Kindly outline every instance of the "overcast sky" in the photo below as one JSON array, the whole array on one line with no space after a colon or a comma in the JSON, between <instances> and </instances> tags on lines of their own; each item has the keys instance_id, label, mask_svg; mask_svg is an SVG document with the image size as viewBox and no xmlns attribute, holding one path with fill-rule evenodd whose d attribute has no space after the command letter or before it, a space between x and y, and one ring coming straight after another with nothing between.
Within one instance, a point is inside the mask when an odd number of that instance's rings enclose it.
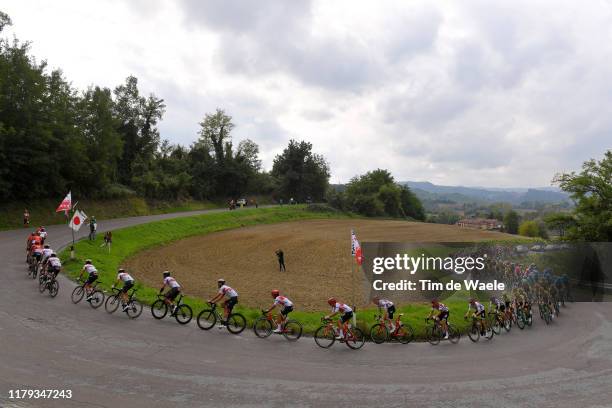
<instances>
[{"instance_id":1,"label":"overcast sky","mask_svg":"<svg viewBox=\"0 0 612 408\"><path fill-rule=\"evenodd\" d=\"M141 90L164 98L168 108L160 126L162 137L187 146L197 138L198 123L206 113L220 106L235 119L234 141L249 137L259 144L265 168L270 168L273 160L291 138L307 140L331 163L333 183L348 181L353 176L379 167L389 169L398 180L430 181L438 184L478 186L548 186L555 172L578 169L585 159L602 157L606 148L612 148L612 1L439 1L360 2L356 1L200 1L196 0L54 1L3 0L0 6L14 21L5 33L32 42L32 54L61 70L80 89L92 84L114 88L132 74L139 78Z\"/></svg>"}]
</instances>

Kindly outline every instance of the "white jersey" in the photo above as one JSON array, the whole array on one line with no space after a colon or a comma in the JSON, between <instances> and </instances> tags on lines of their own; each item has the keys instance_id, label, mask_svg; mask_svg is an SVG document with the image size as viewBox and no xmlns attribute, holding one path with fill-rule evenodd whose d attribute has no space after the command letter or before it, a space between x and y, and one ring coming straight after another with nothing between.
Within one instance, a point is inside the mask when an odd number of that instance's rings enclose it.
<instances>
[{"instance_id":1,"label":"white jersey","mask_svg":"<svg viewBox=\"0 0 612 408\"><path fill-rule=\"evenodd\" d=\"M181 287L177 281L173 277L169 276L165 278L164 277L163 283L168 286L172 288L179 288Z\"/></svg>"},{"instance_id":2,"label":"white jersey","mask_svg":"<svg viewBox=\"0 0 612 408\"><path fill-rule=\"evenodd\" d=\"M474 309L479 313L484 311L485 309L484 305L483 305L479 302L475 302L473 306ZM469 306L469 309L473 308L472 307L471 303Z\"/></svg>"},{"instance_id":3,"label":"white jersey","mask_svg":"<svg viewBox=\"0 0 612 408\"><path fill-rule=\"evenodd\" d=\"M395 305L390 301L385 299L380 299L378 302L378 307L387 309Z\"/></svg>"},{"instance_id":4,"label":"white jersey","mask_svg":"<svg viewBox=\"0 0 612 408\"><path fill-rule=\"evenodd\" d=\"M86 264L84 267L84 270L90 275L94 274L94 275L98 273L98 272L94 265L90 264Z\"/></svg>"},{"instance_id":5,"label":"white jersey","mask_svg":"<svg viewBox=\"0 0 612 408\"><path fill-rule=\"evenodd\" d=\"M47 259L53 252L53 250L49 248L44 248L42 252L43 256L43 259Z\"/></svg>"},{"instance_id":6,"label":"white jersey","mask_svg":"<svg viewBox=\"0 0 612 408\"><path fill-rule=\"evenodd\" d=\"M351 312L352 312L352 307L351 309L348 305L341 303L336 303L332 308L332 313L335 313L339 311L343 313L344 314Z\"/></svg>"},{"instance_id":7,"label":"white jersey","mask_svg":"<svg viewBox=\"0 0 612 408\"><path fill-rule=\"evenodd\" d=\"M41 231L40 230L39 235L42 239L45 239L47 236L47 232L45 231Z\"/></svg>"},{"instance_id":8,"label":"white jersey","mask_svg":"<svg viewBox=\"0 0 612 408\"><path fill-rule=\"evenodd\" d=\"M281 305L285 307L291 307L294 305L293 304L287 297L278 295L275 299L274 302L275 305Z\"/></svg>"},{"instance_id":9,"label":"white jersey","mask_svg":"<svg viewBox=\"0 0 612 408\"><path fill-rule=\"evenodd\" d=\"M128 273L122 272L117 275L117 279L119 279L123 281L123 282L134 281L134 279Z\"/></svg>"},{"instance_id":10,"label":"white jersey","mask_svg":"<svg viewBox=\"0 0 612 408\"><path fill-rule=\"evenodd\" d=\"M237 297L238 295L237 291L227 285L223 284L219 289L219 291L218 293L228 297L229 298Z\"/></svg>"},{"instance_id":11,"label":"white jersey","mask_svg":"<svg viewBox=\"0 0 612 408\"><path fill-rule=\"evenodd\" d=\"M51 267L56 268L61 268L61 262L59 258L57 257L51 257L48 259L48 263Z\"/></svg>"}]
</instances>

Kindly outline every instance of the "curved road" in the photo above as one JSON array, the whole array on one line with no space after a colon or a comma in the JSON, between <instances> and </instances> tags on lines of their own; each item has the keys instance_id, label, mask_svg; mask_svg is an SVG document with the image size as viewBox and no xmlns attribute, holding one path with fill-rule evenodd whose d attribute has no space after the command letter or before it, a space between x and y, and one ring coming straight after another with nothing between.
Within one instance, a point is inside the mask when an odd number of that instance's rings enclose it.
<instances>
[{"instance_id":1,"label":"curved road","mask_svg":"<svg viewBox=\"0 0 612 408\"><path fill-rule=\"evenodd\" d=\"M612 407L612 303L573 304L563 310L560 318L547 328L537 318L532 329L521 332L516 329L489 342L472 343L464 336L458 345L443 344L378 345L368 344L359 352L338 344L327 350L319 349L309 337L292 344L277 336L262 341L247 333L236 337L224 331L202 332L193 325L181 326L169 319L155 321L146 310L138 320L131 321L120 313L109 315L102 309L94 310L84 303L73 305L68 298L74 284L63 277L60 281L60 294L54 299L38 293L37 284L26 276L23 252L27 230L0 232L1 279L0 300L0 407L182 407L229 406L352 407L356 406L441 407ZM72 389L73 399L59 401L8 400L8 389L41 388ZM160 219L196 214L199 212L99 221L99 232ZM67 245L71 239L67 226L49 227L49 243L54 247Z\"/></svg>"}]
</instances>

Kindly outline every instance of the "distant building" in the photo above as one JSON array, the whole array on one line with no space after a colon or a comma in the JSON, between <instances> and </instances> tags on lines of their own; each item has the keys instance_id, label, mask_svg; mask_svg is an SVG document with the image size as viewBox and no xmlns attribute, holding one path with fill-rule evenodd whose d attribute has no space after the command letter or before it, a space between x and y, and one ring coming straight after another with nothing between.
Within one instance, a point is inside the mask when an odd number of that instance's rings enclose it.
<instances>
[{"instance_id":1,"label":"distant building","mask_svg":"<svg viewBox=\"0 0 612 408\"><path fill-rule=\"evenodd\" d=\"M494 219L472 218L468 218L462 219L455 224L463 228L468 228L488 230L499 230L503 229L503 224L501 221Z\"/></svg>"}]
</instances>

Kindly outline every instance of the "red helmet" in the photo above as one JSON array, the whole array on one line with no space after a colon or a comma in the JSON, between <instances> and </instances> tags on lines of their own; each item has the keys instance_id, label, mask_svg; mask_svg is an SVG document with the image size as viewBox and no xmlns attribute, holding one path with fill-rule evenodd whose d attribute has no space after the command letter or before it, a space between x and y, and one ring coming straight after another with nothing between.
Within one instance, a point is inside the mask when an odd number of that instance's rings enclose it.
<instances>
[{"instance_id":1,"label":"red helmet","mask_svg":"<svg viewBox=\"0 0 612 408\"><path fill-rule=\"evenodd\" d=\"M335 305L337 302L335 298L333 297L332 297L327 300L329 301L327 301L330 306L335 306Z\"/></svg>"},{"instance_id":2,"label":"red helmet","mask_svg":"<svg viewBox=\"0 0 612 408\"><path fill-rule=\"evenodd\" d=\"M278 289L274 289L271 291L272 297L276 298L280 295L280 291Z\"/></svg>"}]
</instances>

